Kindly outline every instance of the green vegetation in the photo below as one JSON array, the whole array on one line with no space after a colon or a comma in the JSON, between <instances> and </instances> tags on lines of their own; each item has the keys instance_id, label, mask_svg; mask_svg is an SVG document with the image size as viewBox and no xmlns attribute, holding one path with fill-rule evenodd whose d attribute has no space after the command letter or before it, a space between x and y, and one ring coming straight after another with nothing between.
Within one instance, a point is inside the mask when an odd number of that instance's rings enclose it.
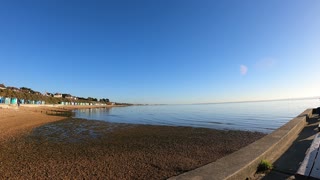
<instances>
[{"instance_id":1,"label":"green vegetation","mask_svg":"<svg viewBox=\"0 0 320 180\"><path fill-rule=\"evenodd\" d=\"M22 99L29 100L41 101L45 101L47 105L48 104L59 104L59 102L66 102L85 103L96 103L98 102L96 98L79 98L75 100L76 99L64 98L57 98L50 96L43 95L39 92L37 92L29 88L23 87L19 89L15 88L17 89L10 88L12 89L6 88L8 89L0 89L0 96L5 97ZM104 99L99 102L102 103L111 104L109 101L109 99Z\"/></svg>"},{"instance_id":2,"label":"green vegetation","mask_svg":"<svg viewBox=\"0 0 320 180\"><path fill-rule=\"evenodd\" d=\"M271 170L273 167L273 166L270 162L266 160L262 160L259 165L258 168L257 172L258 171L259 172L263 172Z\"/></svg>"}]
</instances>

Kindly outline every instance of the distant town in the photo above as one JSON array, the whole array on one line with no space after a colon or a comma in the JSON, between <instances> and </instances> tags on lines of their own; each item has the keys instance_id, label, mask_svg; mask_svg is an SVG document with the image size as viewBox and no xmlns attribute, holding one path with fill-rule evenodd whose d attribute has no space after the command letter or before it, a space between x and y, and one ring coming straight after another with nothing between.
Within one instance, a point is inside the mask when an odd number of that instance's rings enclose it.
<instances>
[{"instance_id":1,"label":"distant town","mask_svg":"<svg viewBox=\"0 0 320 180\"><path fill-rule=\"evenodd\" d=\"M58 93L60 92L54 93L46 92L42 93L38 91L32 90L31 88L23 87L19 88L10 86L5 86L4 84L0 84L0 103L7 104L50 104L73 105L115 105L122 104L129 105L131 104L123 103L118 103L112 102L107 98L98 99L93 97L79 97L66 93Z\"/></svg>"}]
</instances>

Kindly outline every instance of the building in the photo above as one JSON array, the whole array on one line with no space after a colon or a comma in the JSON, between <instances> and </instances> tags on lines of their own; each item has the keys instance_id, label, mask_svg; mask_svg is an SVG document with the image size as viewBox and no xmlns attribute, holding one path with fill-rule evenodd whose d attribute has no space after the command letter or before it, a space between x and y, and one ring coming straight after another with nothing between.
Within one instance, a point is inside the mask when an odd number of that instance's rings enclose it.
<instances>
[{"instance_id":1,"label":"building","mask_svg":"<svg viewBox=\"0 0 320 180\"><path fill-rule=\"evenodd\" d=\"M63 94L62 96L65 98L72 100L77 100L77 97L75 96L73 96L69 94Z\"/></svg>"},{"instance_id":2,"label":"building","mask_svg":"<svg viewBox=\"0 0 320 180\"><path fill-rule=\"evenodd\" d=\"M17 104L17 98L11 98L10 104Z\"/></svg>"},{"instance_id":3,"label":"building","mask_svg":"<svg viewBox=\"0 0 320 180\"><path fill-rule=\"evenodd\" d=\"M62 98L62 94L60 93L55 93L54 96L56 98Z\"/></svg>"},{"instance_id":4,"label":"building","mask_svg":"<svg viewBox=\"0 0 320 180\"><path fill-rule=\"evenodd\" d=\"M0 103L5 103L5 98L0 96Z\"/></svg>"},{"instance_id":5,"label":"building","mask_svg":"<svg viewBox=\"0 0 320 180\"><path fill-rule=\"evenodd\" d=\"M5 102L4 100L5 104L10 104L11 100L11 98L5 98Z\"/></svg>"},{"instance_id":6,"label":"building","mask_svg":"<svg viewBox=\"0 0 320 180\"><path fill-rule=\"evenodd\" d=\"M53 97L54 97L54 94L46 92L44 95L44 96Z\"/></svg>"},{"instance_id":7,"label":"building","mask_svg":"<svg viewBox=\"0 0 320 180\"><path fill-rule=\"evenodd\" d=\"M6 88L4 84L0 84L0 89L6 89Z\"/></svg>"},{"instance_id":8,"label":"building","mask_svg":"<svg viewBox=\"0 0 320 180\"><path fill-rule=\"evenodd\" d=\"M39 95L43 95L39 92L37 91L34 91L33 94Z\"/></svg>"}]
</instances>

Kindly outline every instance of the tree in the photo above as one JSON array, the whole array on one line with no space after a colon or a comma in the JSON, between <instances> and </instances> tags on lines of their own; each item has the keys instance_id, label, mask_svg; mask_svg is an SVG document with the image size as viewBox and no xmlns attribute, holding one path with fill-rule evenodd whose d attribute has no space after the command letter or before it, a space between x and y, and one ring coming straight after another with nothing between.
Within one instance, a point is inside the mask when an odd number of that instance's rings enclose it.
<instances>
[{"instance_id":1,"label":"tree","mask_svg":"<svg viewBox=\"0 0 320 180\"><path fill-rule=\"evenodd\" d=\"M30 88L24 87L19 88L24 92L26 93L30 93L34 94L34 91Z\"/></svg>"},{"instance_id":2,"label":"tree","mask_svg":"<svg viewBox=\"0 0 320 180\"><path fill-rule=\"evenodd\" d=\"M99 100L99 102L106 103L110 102L109 99L106 98L106 99L103 98Z\"/></svg>"},{"instance_id":3,"label":"tree","mask_svg":"<svg viewBox=\"0 0 320 180\"><path fill-rule=\"evenodd\" d=\"M88 96L88 101L98 101L97 98L89 97Z\"/></svg>"}]
</instances>

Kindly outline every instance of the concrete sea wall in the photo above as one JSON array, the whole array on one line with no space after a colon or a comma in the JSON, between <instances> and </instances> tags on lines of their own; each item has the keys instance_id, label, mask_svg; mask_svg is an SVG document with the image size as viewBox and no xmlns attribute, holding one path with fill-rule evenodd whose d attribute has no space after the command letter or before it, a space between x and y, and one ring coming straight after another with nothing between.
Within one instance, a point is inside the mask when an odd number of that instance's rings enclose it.
<instances>
[{"instance_id":1,"label":"concrete sea wall","mask_svg":"<svg viewBox=\"0 0 320 180\"><path fill-rule=\"evenodd\" d=\"M206 179L219 180L223 179L232 180L246 179L248 177L252 175L256 172L258 165L261 161L261 160L265 159L271 162L275 162L290 146L295 139L296 139L298 135L305 126L307 121L312 115L314 109L308 109L278 129L255 142L231 154L216 161L191 171L181 174L181 175L169 178L169 180L182 180L186 179L191 180L202 180Z\"/></svg>"}]
</instances>

